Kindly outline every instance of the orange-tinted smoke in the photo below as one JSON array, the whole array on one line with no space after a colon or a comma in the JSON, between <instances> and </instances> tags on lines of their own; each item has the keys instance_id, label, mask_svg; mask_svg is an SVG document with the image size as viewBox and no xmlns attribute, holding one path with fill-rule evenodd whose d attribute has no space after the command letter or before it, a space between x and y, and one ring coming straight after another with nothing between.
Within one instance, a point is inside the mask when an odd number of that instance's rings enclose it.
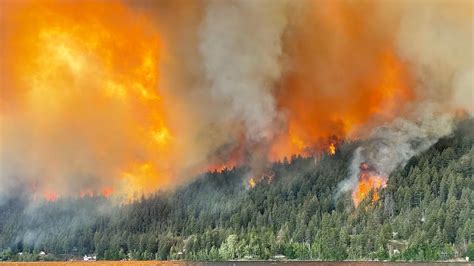
<instances>
[{"instance_id":1,"label":"orange-tinted smoke","mask_svg":"<svg viewBox=\"0 0 474 266\"><path fill-rule=\"evenodd\" d=\"M9 167L28 168L29 181L50 200L62 195L78 194L82 191L109 196L114 190L127 193L148 192L170 185L172 173L170 162L177 152L173 145L173 130L168 124L170 110L162 103L162 93L158 86L159 72L158 66L162 51L159 34L147 18L140 15L118 1L39 1L23 2L7 1L1 4L5 9L1 36L2 48L2 69L9 70L1 79L0 114L2 126L2 162ZM8 156L16 160L11 164L7 164ZM18 173L27 172L16 168Z\"/></svg>"},{"instance_id":2,"label":"orange-tinted smoke","mask_svg":"<svg viewBox=\"0 0 474 266\"><path fill-rule=\"evenodd\" d=\"M151 11L145 15L131 7L142 9L142 5L131 1L127 4L117 1L40 1L22 2L6 1L0 34L1 76L0 114L2 163L9 166L20 168L19 173L31 177L31 182L40 193L59 196L84 193L96 195L149 192L180 182L178 172L190 165L189 176L201 171L227 168L251 161L248 157L259 147L272 160L295 154L309 155L316 151L334 152L339 142L373 119L389 119L396 115L397 109L412 99L411 80L406 66L397 55L390 34L378 28L372 17L367 15L373 8L370 3L355 3L335 1L307 1L301 17L301 10L291 17L283 40L282 76L274 91L279 120L274 127L276 137L261 144L249 143L241 138L243 129L234 127L240 120L219 125L219 111L211 108L213 101L205 98L206 89L197 93L188 88L197 83L201 83L202 65L190 55L199 44L198 29L185 24L169 23L170 27L155 28L151 6L158 9L153 1L144 3L143 8ZM161 34L162 29L177 35L170 39L180 43L166 43ZM181 14L194 17L189 24L200 18L184 4ZM182 84L181 88L162 88L161 84ZM222 131L211 138L212 124ZM179 47L171 57L167 52L166 47ZM166 70L174 74L172 83L163 74ZM163 69L162 58L169 60L165 66L174 69ZM192 98L197 95L204 95L194 103ZM204 100L204 107L196 103ZM228 145L229 135L234 141Z\"/></svg>"},{"instance_id":3,"label":"orange-tinted smoke","mask_svg":"<svg viewBox=\"0 0 474 266\"><path fill-rule=\"evenodd\" d=\"M352 3L345 1L308 1L309 8L297 23L291 25L284 39L286 54L286 70L276 94L279 108L285 115L286 121L284 132L278 139L272 150L271 157L278 158L290 154L312 153L316 150L326 150L331 144L331 138L336 137L342 139L354 133L359 127L373 119L389 119L395 116L398 108L413 97L407 68L396 54L391 38L382 30L377 29L374 18L367 15L374 7L369 3Z\"/></svg>"}]
</instances>

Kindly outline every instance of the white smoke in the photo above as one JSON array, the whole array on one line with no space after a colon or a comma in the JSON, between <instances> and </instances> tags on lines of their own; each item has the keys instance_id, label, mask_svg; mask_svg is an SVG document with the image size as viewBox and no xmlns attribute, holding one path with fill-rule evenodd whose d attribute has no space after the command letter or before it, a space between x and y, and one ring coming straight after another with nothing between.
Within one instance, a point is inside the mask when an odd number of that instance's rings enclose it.
<instances>
[{"instance_id":1,"label":"white smoke","mask_svg":"<svg viewBox=\"0 0 474 266\"><path fill-rule=\"evenodd\" d=\"M368 163L377 173L388 177L393 170L399 166L403 167L407 163L409 159L421 152L426 150L442 137L452 132L452 116L445 114L434 114L432 105L422 110L416 111L417 117L405 118L397 118L392 122L381 126L374 129L370 136L368 141L358 148L356 150L350 166L350 177L339 185L342 192L352 190L358 182L359 168L362 163Z\"/></svg>"},{"instance_id":2,"label":"white smoke","mask_svg":"<svg viewBox=\"0 0 474 266\"><path fill-rule=\"evenodd\" d=\"M210 83L211 96L218 101L222 101L228 104L228 108L222 111L225 119L240 120L245 124L247 138L257 141L272 137L272 125L277 117L274 97L272 91L274 84L280 76L281 68L279 60L282 53L282 35L287 22L284 1L258 1L244 0L242 1L208 1L206 15L200 29L202 40L199 46L204 62L207 77Z\"/></svg>"},{"instance_id":3,"label":"white smoke","mask_svg":"<svg viewBox=\"0 0 474 266\"><path fill-rule=\"evenodd\" d=\"M407 2L401 9L402 14L400 20L399 30L396 36L396 43L400 56L411 64L414 73L423 87L424 97L439 103L444 103L445 107L462 108L471 113L474 111L474 100L473 96L474 88L474 18L473 14L474 2L458 0L450 2L444 1L429 1L429 3L422 1Z\"/></svg>"},{"instance_id":4,"label":"white smoke","mask_svg":"<svg viewBox=\"0 0 474 266\"><path fill-rule=\"evenodd\" d=\"M445 112L460 109L465 110L472 115L474 103L473 95L474 87L474 32L473 1L460 1L449 2L441 1L424 1L402 2L397 6L392 5L380 6L381 10L386 8L398 11L390 11L392 15L396 14L398 26L395 35L395 43L399 56L405 60L411 67L411 71L418 83L417 96L419 100L412 109L402 118L397 118L392 122L381 126L374 129L367 142L356 150L350 168L349 178L340 183L340 191L348 191L354 189L358 181L360 163L366 162L379 173L388 177L393 170L399 166L403 167L410 158L427 149L442 137L451 133L454 119L452 112Z\"/></svg>"}]
</instances>

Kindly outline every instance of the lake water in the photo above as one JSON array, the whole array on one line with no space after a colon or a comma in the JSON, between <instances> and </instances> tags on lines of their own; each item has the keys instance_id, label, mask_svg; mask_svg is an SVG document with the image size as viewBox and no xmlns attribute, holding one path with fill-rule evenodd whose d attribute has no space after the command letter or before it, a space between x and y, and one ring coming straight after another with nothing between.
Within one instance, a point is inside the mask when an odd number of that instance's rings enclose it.
<instances>
[{"instance_id":1,"label":"lake water","mask_svg":"<svg viewBox=\"0 0 474 266\"><path fill-rule=\"evenodd\" d=\"M84 265L89 266L142 266L153 266L157 265L172 266L244 266L257 265L264 266L262 265L303 266L336 266L340 265L345 266L432 266L445 266L449 265L460 266L474 265L468 262L431 262L423 263L415 262L417 263L399 262L319 262L297 261L267 261L263 262L257 261L222 262L194 262L172 261L103 261L89 262L75 261L73 262L12 262L0 263L2 265L7 265L12 266L16 265L20 266L33 265L58 266L69 265L76 266L80 266Z\"/></svg>"}]
</instances>

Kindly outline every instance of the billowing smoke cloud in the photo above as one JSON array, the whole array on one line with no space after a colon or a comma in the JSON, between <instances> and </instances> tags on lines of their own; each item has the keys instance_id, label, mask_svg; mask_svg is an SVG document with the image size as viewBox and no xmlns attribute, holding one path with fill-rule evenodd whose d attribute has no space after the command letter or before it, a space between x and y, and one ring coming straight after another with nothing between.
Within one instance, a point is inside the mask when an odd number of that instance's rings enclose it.
<instances>
[{"instance_id":1,"label":"billowing smoke cloud","mask_svg":"<svg viewBox=\"0 0 474 266\"><path fill-rule=\"evenodd\" d=\"M170 112L176 120L180 115L178 107L164 104L165 91L158 88L160 59L163 53L163 40L150 20L119 2L95 2L77 3L26 1L16 4L2 3L8 11L3 23L0 37L3 41L1 65L9 70L7 75L1 75L0 142L0 167L1 195L15 194L19 188L38 198L45 197L53 199L59 196L78 196L82 194L129 194L153 191L173 184L173 161L179 161L183 155L177 153L177 144L170 143L174 129L168 122ZM167 160L175 156L175 160Z\"/></svg>"},{"instance_id":2,"label":"billowing smoke cloud","mask_svg":"<svg viewBox=\"0 0 474 266\"><path fill-rule=\"evenodd\" d=\"M273 123L277 116L275 101L272 91L281 73L280 58L282 54L282 35L286 24L285 1L259 1L244 0L240 1L209 1L207 6L206 15L202 24L201 31L202 41L199 46L203 59L206 75L209 80L212 97L229 104L229 108L225 109L223 119L242 120L245 126L247 138L258 141L271 138L274 133Z\"/></svg>"},{"instance_id":3,"label":"billowing smoke cloud","mask_svg":"<svg viewBox=\"0 0 474 266\"><path fill-rule=\"evenodd\" d=\"M377 2L325 1L297 1L298 5L291 5L289 25L284 37L285 64L280 87L275 96L280 110L286 117L285 129L272 149L272 157L279 158L292 153L302 153L327 147L329 138L334 135L340 138L351 137L358 127L364 126L375 117L379 117L381 122L396 117L402 105L413 99L410 73L395 51L390 29L386 27L381 28L380 18L374 10ZM367 16L368 11L374 16Z\"/></svg>"},{"instance_id":4,"label":"billowing smoke cloud","mask_svg":"<svg viewBox=\"0 0 474 266\"><path fill-rule=\"evenodd\" d=\"M0 104L0 198L17 188L49 195L67 196L82 193L145 193L182 184L200 172L248 162L255 172L263 172L267 161L327 148L328 141L355 137L369 140L355 154L351 181L355 179L358 163L367 161L380 173L386 175L449 132L453 113L462 109L472 113L473 71L472 1L381 1L220 1L141 1L90 2L82 3L58 1L10 2L5 16L0 16L0 65L2 69ZM353 189L353 182L346 182L345 189Z\"/></svg>"},{"instance_id":5,"label":"billowing smoke cloud","mask_svg":"<svg viewBox=\"0 0 474 266\"><path fill-rule=\"evenodd\" d=\"M352 190L356 187L359 180L360 168L361 164L366 163L371 167L375 173L387 178L396 167L405 165L411 157L427 149L437 141L441 137L451 133L452 127L452 116L444 114L434 114L432 110L420 110L414 118L410 119L398 118L391 122L374 129L366 142L355 151L350 168L350 177L339 185L342 192Z\"/></svg>"},{"instance_id":6,"label":"billowing smoke cloud","mask_svg":"<svg viewBox=\"0 0 474 266\"><path fill-rule=\"evenodd\" d=\"M433 1L427 2L419 1L409 2L399 8L401 13L399 29L396 35L396 44L400 55L412 65L412 70L420 84L422 97L437 103L443 103L443 107L462 108L472 113L474 104L473 94L474 90L474 45L474 28L473 1L468 1L459 0L448 3L444 1Z\"/></svg>"},{"instance_id":7,"label":"billowing smoke cloud","mask_svg":"<svg viewBox=\"0 0 474 266\"><path fill-rule=\"evenodd\" d=\"M404 2L397 6L381 6L379 10L383 13L398 10L390 15L395 15L396 26L394 38L398 53L410 66L411 71L417 82L416 89L417 99L405 114L391 122L373 129L368 141L356 150L351 166L349 179L341 183L341 191L353 190L357 185L360 172L359 168L362 163L368 163L379 174L386 177L398 166L403 166L413 156L427 149L440 138L451 133L454 119L454 113L445 111L463 110L472 115L474 102L473 96L474 88L473 72L474 62L473 44L474 36L474 22L472 1L456 1L449 3L442 1L431 1L429 2ZM392 11L385 10L390 7Z\"/></svg>"}]
</instances>

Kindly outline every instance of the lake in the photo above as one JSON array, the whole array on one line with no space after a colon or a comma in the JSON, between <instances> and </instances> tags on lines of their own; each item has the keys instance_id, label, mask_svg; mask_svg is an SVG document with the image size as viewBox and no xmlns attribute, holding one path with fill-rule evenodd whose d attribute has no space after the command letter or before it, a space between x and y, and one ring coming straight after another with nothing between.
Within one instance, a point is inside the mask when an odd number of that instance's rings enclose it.
<instances>
[{"instance_id":1,"label":"lake","mask_svg":"<svg viewBox=\"0 0 474 266\"><path fill-rule=\"evenodd\" d=\"M208 262L195 262L173 261L96 261L92 262L74 261L72 262L4 262L0 264L5 265L17 266L34 265L57 266L68 265L79 266L83 265L92 266L125 266L129 265L134 266L152 266L156 265L173 266L221 266L237 266L266 265L301 266L336 266L340 265L345 266L423 266L443 266L447 265L464 266L473 265L468 262L425 262L427 263L415 262L411 263L407 262L330 262L308 261L254 261Z\"/></svg>"}]
</instances>

